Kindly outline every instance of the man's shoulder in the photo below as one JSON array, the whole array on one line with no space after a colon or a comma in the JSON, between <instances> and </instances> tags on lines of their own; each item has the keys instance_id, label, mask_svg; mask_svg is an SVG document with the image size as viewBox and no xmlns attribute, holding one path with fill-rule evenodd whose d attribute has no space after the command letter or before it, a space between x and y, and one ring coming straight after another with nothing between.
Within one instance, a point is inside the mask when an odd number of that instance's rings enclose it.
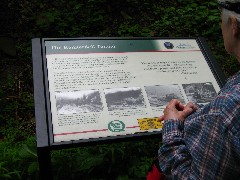
<instances>
[{"instance_id":1,"label":"man's shoulder","mask_svg":"<svg viewBox=\"0 0 240 180\"><path fill-rule=\"evenodd\" d=\"M240 83L237 83L226 90L216 97L210 104L209 110L209 114L217 114L222 118L226 125L232 124L233 119L239 118L240 116Z\"/></svg>"},{"instance_id":2,"label":"man's shoulder","mask_svg":"<svg viewBox=\"0 0 240 180\"><path fill-rule=\"evenodd\" d=\"M214 104L218 103L216 104L223 105L228 105L229 102L230 104L234 102L236 103L240 103L240 83L237 83L223 90L216 98L213 102Z\"/></svg>"}]
</instances>

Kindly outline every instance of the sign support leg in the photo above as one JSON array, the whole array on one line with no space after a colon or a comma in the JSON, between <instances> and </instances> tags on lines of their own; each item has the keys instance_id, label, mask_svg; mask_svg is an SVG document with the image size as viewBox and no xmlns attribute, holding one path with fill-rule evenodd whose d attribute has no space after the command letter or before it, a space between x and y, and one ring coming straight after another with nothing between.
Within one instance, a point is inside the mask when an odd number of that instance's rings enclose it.
<instances>
[{"instance_id":1,"label":"sign support leg","mask_svg":"<svg viewBox=\"0 0 240 180\"><path fill-rule=\"evenodd\" d=\"M40 175L40 179L43 180L49 179L49 180L53 179L52 173L51 160L51 155L50 148L48 147L44 147L42 148L38 148L37 150L39 166Z\"/></svg>"}]
</instances>

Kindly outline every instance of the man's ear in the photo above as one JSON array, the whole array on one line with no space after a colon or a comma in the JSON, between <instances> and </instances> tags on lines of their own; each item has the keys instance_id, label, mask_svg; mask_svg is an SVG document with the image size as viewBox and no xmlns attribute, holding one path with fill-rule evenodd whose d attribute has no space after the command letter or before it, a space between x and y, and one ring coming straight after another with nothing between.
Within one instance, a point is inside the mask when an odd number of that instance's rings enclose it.
<instances>
[{"instance_id":1,"label":"man's ear","mask_svg":"<svg viewBox=\"0 0 240 180\"><path fill-rule=\"evenodd\" d=\"M232 30L232 32L235 37L239 37L240 33L239 35L240 31L240 28L239 30L238 23L239 25L237 18L233 16L231 17L230 18Z\"/></svg>"}]
</instances>

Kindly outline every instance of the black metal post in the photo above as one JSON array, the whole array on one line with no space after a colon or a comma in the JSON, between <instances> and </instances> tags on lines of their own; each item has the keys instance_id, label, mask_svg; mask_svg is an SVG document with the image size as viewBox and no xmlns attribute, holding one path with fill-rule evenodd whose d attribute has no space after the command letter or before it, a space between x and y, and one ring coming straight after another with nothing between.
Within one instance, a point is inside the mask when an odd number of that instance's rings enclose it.
<instances>
[{"instance_id":1,"label":"black metal post","mask_svg":"<svg viewBox=\"0 0 240 180\"><path fill-rule=\"evenodd\" d=\"M51 152L49 147L40 147L42 148L37 148L38 160L39 163L40 177L41 180L49 180L53 179L52 173L51 158Z\"/></svg>"}]
</instances>

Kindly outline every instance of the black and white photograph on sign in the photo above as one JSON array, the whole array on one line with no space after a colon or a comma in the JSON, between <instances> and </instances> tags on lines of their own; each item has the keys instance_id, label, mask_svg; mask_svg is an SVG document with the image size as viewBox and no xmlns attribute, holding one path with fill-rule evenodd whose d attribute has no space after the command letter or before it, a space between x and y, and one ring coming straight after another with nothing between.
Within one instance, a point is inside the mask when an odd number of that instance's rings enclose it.
<instances>
[{"instance_id":1,"label":"black and white photograph on sign","mask_svg":"<svg viewBox=\"0 0 240 180\"><path fill-rule=\"evenodd\" d=\"M217 95L217 94L211 82L207 82L205 83L198 83L186 84L182 84L184 90L187 97L189 101L196 103L207 103L213 100Z\"/></svg>"},{"instance_id":2,"label":"black and white photograph on sign","mask_svg":"<svg viewBox=\"0 0 240 180\"><path fill-rule=\"evenodd\" d=\"M109 111L120 110L130 109L145 108L146 106L144 100L144 99L141 88L139 87L130 87L128 88L120 88L106 89L104 90L107 104L108 108Z\"/></svg>"},{"instance_id":3,"label":"black and white photograph on sign","mask_svg":"<svg viewBox=\"0 0 240 180\"><path fill-rule=\"evenodd\" d=\"M103 110L103 107L102 102L100 96L100 94L98 90L84 90L86 91L82 91L62 92L56 92L56 102L57 110L58 114L74 114L90 112L99 112Z\"/></svg>"},{"instance_id":4,"label":"black and white photograph on sign","mask_svg":"<svg viewBox=\"0 0 240 180\"><path fill-rule=\"evenodd\" d=\"M181 93L181 91L178 85L172 84L174 85L163 85L149 86L145 86L146 94L147 92L148 99L151 107L158 107L167 105L168 102L173 99L178 99L183 103L185 102L183 97Z\"/></svg>"}]
</instances>

